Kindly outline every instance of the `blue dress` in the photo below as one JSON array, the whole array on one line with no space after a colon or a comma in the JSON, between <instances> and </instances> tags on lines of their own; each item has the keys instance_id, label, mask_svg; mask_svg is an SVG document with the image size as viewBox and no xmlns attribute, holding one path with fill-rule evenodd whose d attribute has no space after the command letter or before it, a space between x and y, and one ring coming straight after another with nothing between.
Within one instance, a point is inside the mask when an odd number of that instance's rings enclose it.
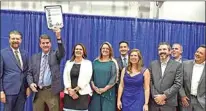
<instances>
[{"instance_id":1,"label":"blue dress","mask_svg":"<svg viewBox=\"0 0 206 111\"><path fill-rule=\"evenodd\" d=\"M124 79L124 88L122 98L122 111L143 111L143 106L145 102L144 89L144 79L143 72L145 71L143 71L138 74L134 76L133 77L128 74L127 71L126 72L123 79Z\"/></svg>"}]
</instances>

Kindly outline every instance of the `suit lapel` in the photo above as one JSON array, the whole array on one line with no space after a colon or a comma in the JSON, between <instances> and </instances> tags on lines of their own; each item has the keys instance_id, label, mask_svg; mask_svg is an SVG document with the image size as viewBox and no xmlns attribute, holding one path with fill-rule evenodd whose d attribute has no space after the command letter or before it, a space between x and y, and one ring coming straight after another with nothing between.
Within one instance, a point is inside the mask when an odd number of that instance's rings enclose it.
<instances>
[{"instance_id":1,"label":"suit lapel","mask_svg":"<svg viewBox=\"0 0 206 111\"><path fill-rule=\"evenodd\" d=\"M162 77L161 65L160 61L158 61L157 66L157 75L158 73L157 78L161 79Z\"/></svg>"},{"instance_id":2,"label":"suit lapel","mask_svg":"<svg viewBox=\"0 0 206 111\"><path fill-rule=\"evenodd\" d=\"M171 58L168 62L165 70L162 78L164 78L167 73L168 75L167 71L168 72L172 65L173 60L172 62Z\"/></svg>"},{"instance_id":3,"label":"suit lapel","mask_svg":"<svg viewBox=\"0 0 206 111\"><path fill-rule=\"evenodd\" d=\"M205 78L205 65L204 68L199 82L198 85L202 82L203 78Z\"/></svg>"},{"instance_id":4,"label":"suit lapel","mask_svg":"<svg viewBox=\"0 0 206 111\"><path fill-rule=\"evenodd\" d=\"M189 68L188 66L189 72L189 76L188 74L189 78L189 81L192 81L192 77L193 69L194 64L192 60L189 64ZM191 88L191 82L188 83L190 83L189 85Z\"/></svg>"},{"instance_id":5,"label":"suit lapel","mask_svg":"<svg viewBox=\"0 0 206 111\"><path fill-rule=\"evenodd\" d=\"M23 69L22 70L24 70L24 68L27 68L25 67L26 63L26 58L27 60L25 53L24 53L20 50L22 61L23 65L22 63Z\"/></svg>"},{"instance_id":6,"label":"suit lapel","mask_svg":"<svg viewBox=\"0 0 206 111\"><path fill-rule=\"evenodd\" d=\"M19 65L13 52L11 48L10 49L10 53L8 53L12 56L11 57L17 66L21 69L21 65L20 67Z\"/></svg>"},{"instance_id":7,"label":"suit lapel","mask_svg":"<svg viewBox=\"0 0 206 111\"><path fill-rule=\"evenodd\" d=\"M38 77L39 79L40 69L41 63L41 59L42 53L39 53L37 56L37 60L36 58L37 62L36 61L37 65L37 71Z\"/></svg>"}]
</instances>

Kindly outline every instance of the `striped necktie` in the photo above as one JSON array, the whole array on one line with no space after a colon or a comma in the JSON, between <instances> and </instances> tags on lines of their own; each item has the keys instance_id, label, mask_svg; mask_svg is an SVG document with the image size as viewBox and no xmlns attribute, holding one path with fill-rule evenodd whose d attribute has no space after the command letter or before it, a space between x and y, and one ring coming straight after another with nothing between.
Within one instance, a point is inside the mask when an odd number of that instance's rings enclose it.
<instances>
[{"instance_id":1,"label":"striped necktie","mask_svg":"<svg viewBox=\"0 0 206 111\"><path fill-rule=\"evenodd\" d=\"M48 64L48 55L45 54L42 59L42 61L40 69L39 82L39 86L43 86L43 82L44 74Z\"/></svg>"},{"instance_id":2,"label":"striped necktie","mask_svg":"<svg viewBox=\"0 0 206 111\"><path fill-rule=\"evenodd\" d=\"M20 52L16 50L13 52L15 53L15 57L19 66L22 68L22 67L18 53Z\"/></svg>"}]
</instances>

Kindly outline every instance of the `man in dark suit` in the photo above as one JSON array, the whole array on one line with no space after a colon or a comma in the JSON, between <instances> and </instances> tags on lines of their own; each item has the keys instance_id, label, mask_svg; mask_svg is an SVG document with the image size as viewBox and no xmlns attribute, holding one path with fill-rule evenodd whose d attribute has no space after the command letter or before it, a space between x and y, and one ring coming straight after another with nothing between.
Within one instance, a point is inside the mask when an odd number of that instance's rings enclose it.
<instances>
[{"instance_id":1,"label":"man in dark suit","mask_svg":"<svg viewBox=\"0 0 206 111\"><path fill-rule=\"evenodd\" d=\"M205 58L206 51L206 47L205 45L201 45L197 50L194 55L194 60L190 60L186 61L183 62L183 82L182 87L180 90L181 102L184 108L183 111L205 111L205 102L206 98L205 85L205 64L206 56Z\"/></svg>"},{"instance_id":2,"label":"man in dark suit","mask_svg":"<svg viewBox=\"0 0 206 111\"><path fill-rule=\"evenodd\" d=\"M149 106L150 106L150 111L174 111L176 110L177 102L177 95L182 83L182 67L181 63L175 61L171 59L170 58L170 52L171 48L169 44L165 42L163 42L159 44L158 48L158 52L160 60L156 60L152 61L149 67L149 70L151 74L151 94Z\"/></svg>"},{"instance_id":3,"label":"man in dark suit","mask_svg":"<svg viewBox=\"0 0 206 111\"><path fill-rule=\"evenodd\" d=\"M22 111L24 110L24 106L26 99L26 92L30 90L29 89L26 80L26 75L28 68L28 61L27 52L19 48L22 41L22 35L20 32L16 31L11 31L9 34L9 39L10 47L6 48L1 50L1 56L0 54L1 59L0 64L0 92L1 102L4 103L4 111ZM29 95L28 93L27 96Z\"/></svg>"},{"instance_id":4,"label":"man in dark suit","mask_svg":"<svg viewBox=\"0 0 206 111\"><path fill-rule=\"evenodd\" d=\"M31 60L29 62L29 67L27 79L28 83L30 87L34 93L33 106L33 111L44 111L44 103L46 103L49 108L50 111L59 111L59 94L62 89L60 73L60 63L65 54L65 50L61 39L60 29L54 29L55 32L58 44L58 49L54 51L52 50L51 49L51 40L49 36L45 34L41 35L39 40L41 49L43 51L39 53L32 56Z\"/></svg>"},{"instance_id":5,"label":"man in dark suit","mask_svg":"<svg viewBox=\"0 0 206 111\"><path fill-rule=\"evenodd\" d=\"M118 80L120 80L120 77L122 69L128 65L128 57L129 45L127 41L123 41L119 42L119 47L120 57L117 57L116 59L119 66L119 71ZM119 85L119 82L118 83Z\"/></svg>"}]
</instances>

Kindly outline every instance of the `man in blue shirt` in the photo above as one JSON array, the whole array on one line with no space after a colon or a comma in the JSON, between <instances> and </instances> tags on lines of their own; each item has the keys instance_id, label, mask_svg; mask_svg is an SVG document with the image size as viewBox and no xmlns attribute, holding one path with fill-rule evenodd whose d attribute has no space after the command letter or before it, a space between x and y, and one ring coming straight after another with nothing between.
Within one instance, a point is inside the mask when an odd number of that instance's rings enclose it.
<instances>
[{"instance_id":1,"label":"man in blue shirt","mask_svg":"<svg viewBox=\"0 0 206 111\"><path fill-rule=\"evenodd\" d=\"M50 110L51 111L59 111L59 94L62 89L60 74L60 63L65 54L65 50L61 40L60 29L54 29L55 32L58 44L58 49L54 51L52 50L51 49L51 40L49 36L45 34L41 35L39 40L41 49L43 51L39 53L32 56L31 60L29 62L29 67L27 79L28 83L30 87L34 93L33 104L33 111L44 111L44 103L46 103Z\"/></svg>"}]
</instances>

